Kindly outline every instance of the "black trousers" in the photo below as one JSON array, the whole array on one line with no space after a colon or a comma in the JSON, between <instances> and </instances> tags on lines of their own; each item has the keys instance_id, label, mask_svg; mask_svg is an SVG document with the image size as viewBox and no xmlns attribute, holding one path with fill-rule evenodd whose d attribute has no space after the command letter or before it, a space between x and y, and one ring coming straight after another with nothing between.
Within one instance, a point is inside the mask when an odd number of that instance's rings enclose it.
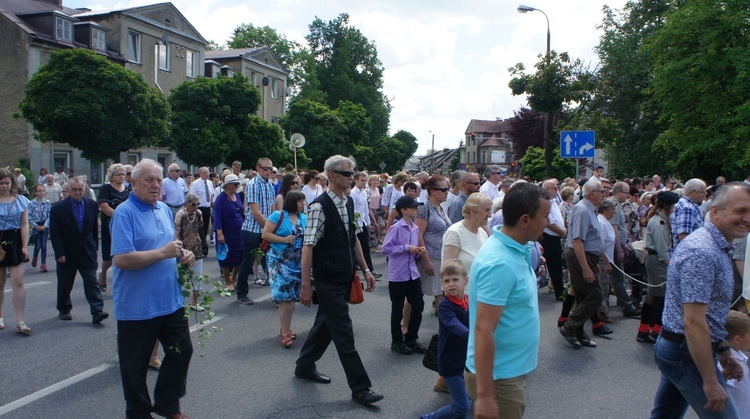
<instances>
[{"instance_id":1,"label":"black trousers","mask_svg":"<svg viewBox=\"0 0 750 419\"><path fill-rule=\"evenodd\" d=\"M598 279L598 272L597 265L599 261L599 256L594 254L586 253L585 256L589 268L594 272L595 280L593 284L586 283L583 278L583 270L572 248L566 248L565 257L570 275L572 285L575 291L577 304L567 321L568 326L577 333L582 332L584 323L598 310L603 298L601 285Z\"/></svg>"},{"instance_id":2,"label":"black trousers","mask_svg":"<svg viewBox=\"0 0 750 419\"><path fill-rule=\"evenodd\" d=\"M555 298L559 298L563 291L562 245L560 237L544 233L541 242L544 251L543 255L547 263L547 267L553 286Z\"/></svg>"},{"instance_id":3,"label":"black trousers","mask_svg":"<svg viewBox=\"0 0 750 419\"><path fill-rule=\"evenodd\" d=\"M90 311L92 315L97 312L103 310L103 302L96 274L98 263L92 262L87 253L82 253L76 260L72 260L66 257L66 263L57 262L57 310L61 313L69 313L72 308L72 302L70 297L77 273L81 274L86 299L90 307Z\"/></svg>"},{"instance_id":4,"label":"black trousers","mask_svg":"<svg viewBox=\"0 0 750 419\"><path fill-rule=\"evenodd\" d=\"M424 307L424 298L421 284L421 280L417 278L418 279L401 282L389 282L389 294L392 305L391 316L391 326L392 342L412 342L418 340L418 333L422 319L422 314ZM410 318L406 335L404 337L401 327L401 322L403 317L404 301L406 299L412 307Z\"/></svg>"},{"instance_id":5,"label":"black trousers","mask_svg":"<svg viewBox=\"0 0 750 419\"><path fill-rule=\"evenodd\" d=\"M357 237L360 243L362 250L367 266L370 271L373 271L373 266L371 258L370 250L369 245L369 226L364 226L361 233L357 234Z\"/></svg>"},{"instance_id":6,"label":"black trousers","mask_svg":"<svg viewBox=\"0 0 750 419\"><path fill-rule=\"evenodd\" d=\"M325 282L318 279L315 284L319 304L317 313L314 323L302 348L296 364L299 371L311 371L316 369L315 363L322 357L329 345L333 341L347 378L348 385L352 391L364 390L371 387L371 383L360 357L354 345L352 322L350 317L348 304L345 299L346 293L346 286L343 281L335 283Z\"/></svg>"},{"instance_id":7,"label":"black trousers","mask_svg":"<svg viewBox=\"0 0 750 419\"><path fill-rule=\"evenodd\" d=\"M126 406L126 418L151 418L152 411L164 416L180 412L179 399L186 394L186 382L189 365L193 350L187 319L184 316L184 309L180 308L174 313L146 320L117 322L118 333L117 338L120 370ZM148 365L154 344L158 339L165 353L154 390L155 402L152 407L146 380Z\"/></svg>"},{"instance_id":8,"label":"black trousers","mask_svg":"<svg viewBox=\"0 0 750 419\"><path fill-rule=\"evenodd\" d=\"M211 207L199 207L199 209L202 215L203 225L202 232L204 239L208 234L209 230L209 226L211 223Z\"/></svg>"}]
</instances>

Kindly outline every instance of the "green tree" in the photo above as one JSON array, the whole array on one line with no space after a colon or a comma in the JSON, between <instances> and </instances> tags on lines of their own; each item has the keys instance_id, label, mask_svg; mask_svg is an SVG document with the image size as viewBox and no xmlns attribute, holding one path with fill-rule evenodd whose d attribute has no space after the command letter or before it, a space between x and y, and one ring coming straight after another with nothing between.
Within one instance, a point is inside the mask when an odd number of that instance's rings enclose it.
<instances>
[{"instance_id":1,"label":"green tree","mask_svg":"<svg viewBox=\"0 0 750 419\"><path fill-rule=\"evenodd\" d=\"M508 69L512 77L509 86L513 95L528 94L527 101L532 110L536 112L551 115L562 110L564 106L573 102L582 102L590 89L591 75L584 67L580 60L571 61L567 53L558 53L554 50L543 56L539 56L540 60L535 66L536 72L528 75L522 62ZM552 117L545 124L545 135L544 142L546 173L548 177L552 176L552 170L553 152L558 143L552 140Z\"/></svg>"},{"instance_id":2,"label":"green tree","mask_svg":"<svg viewBox=\"0 0 750 419\"><path fill-rule=\"evenodd\" d=\"M305 78L305 63L309 60L310 56L307 50L302 47L299 43L288 39L284 35L280 35L275 29L268 26L257 27L250 23L239 25L234 31L232 36L227 43L228 48L236 49L247 48L256 48L267 46L273 51L290 73L287 82L290 87L299 87Z\"/></svg>"},{"instance_id":3,"label":"green tree","mask_svg":"<svg viewBox=\"0 0 750 419\"><path fill-rule=\"evenodd\" d=\"M525 156L518 161L521 163L521 176L530 176L532 180L539 181L551 177L559 179L563 179L575 176L575 163L569 159L564 159L560 157L560 152L559 148L553 149L552 172L551 176L546 176L546 169L545 154L543 149L538 147L528 147Z\"/></svg>"},{"instance_id":4,"label":"green tree","mask_svg":"<svg viewBox=\"0 0 750 419\"><path fill-rule=\"evenodd\" d=\"M580 121L584 126L596 130L598 143L603 144L610 172L617 177L639 176L663 172L667 167L667 155L663 149L653 149L654 140L663 130L663 125L657 121L659 112L651 101L650 84L653 65L649 52L640 46L663 26L665 13L669 10L670 0L654 0L650 1L629 1L619 13L604 5L604 17L600 27L604 32L597 49L601 65L598 72L598 82L593 92L597 105Z\"/></svg>"},{"instance_id":5,"label":"green tree","mask_svg":"<svg viewBox=\"0 0 750 419\"><path fill-rule=\"evenodd\" d=\"M309 168L322 169L326 159L334 154L353 155L355 150L352 143L347 140L346 133L346 127L340 115L324 104L307 99L299 99L291 102L289 110L279 121L285 132L297 132L303 134L306 139L304 149L305 155L311 159Z\"/></svg>"},{"instance_id":6,"label":"green tree","mask_svg":"<svg viewBox=\"0 0 750 419\"><path fill-rule=\"evenodd\" d=\"M148 86L142 76L126 69L89 50L76 48L53 53L48 63L40 68L29 81L25 91L26 95L19 105L20 115L35 127L37 139L42 142L65 143L80 150L83 157L95 162L102 162L108 159L118 159L118 153L154 144L168 137L169 104L161 92Z\"/></svg>"},{"instance_id":7,"label":"green tree","mask_svg":"<svg viewBox=\"0 0 750 419\"><path fill-rule=\"evenodd\" d=\"M238 151L244 144L248 127L251 122L250 115L256 112L260 103L260 92L243 75L237 74L232 77L206 78L200 77L193 81L184 82L173 90L169 100L172 107L172 135L168 140L164 141L164 145L175 151L180 158L189 164L215 166L228 160L229 155ZM261 139L260 145L274 147L274 141L282 142L272 137L266 140Z\"/></svg>"},{"instance_id":8,"label":"green tree","mask_svg":"<svg viewBox=\"0 0 750 419\"><path fill-rule=\"evenodd\" d=\"M711 178L720 174L733 178L743 178L750 163L750 149L747 138L750 134L750 43L750 3L745 0L726 0L720 3L707 0L680 0L678 6L667 12L664 26L645 42L644 49L654 64L650 89L653 105L659 112L659 121L667 128L657 137L656 146L663 148L669 153L672 168L683 177L696 176Z\"/></svg>"},{"instance_id":9,"label":"green tree","mask_svg":"<svg viewBox=\"0 0 750 419\"><path fill-rule=\"evenodd\" d=\"M326 23L317 17L309 26L310 33L306 38L308 42L312 59L309 63L305 84L302 89L301 96L324 101L332 109L336 109L341 101L350 101L356 104L361 104L367 111L367 115L371 120L372 127L370 131L368 146L372 146L378 139L388 134L391 106L382 91L383 83L383 66L378 57L376 45L367 39L359 30L349 25L349 15L345 13Z\"/></svg>"},{"instance_id":10,"label":"green tree","mask_svg":"<svg viewBox=\"0 0 750 419\"><path fill-rule=\"evenodd\" d=\"M282 167L288 163L293 163L293 155L284 141L284 137L280 127L276 124L272 124L256 115L249 115L247 119L247 124L243 133L240 147L230 152L225 162L228 166L233 161L237 160L245 162L251 162L250 166L254 167L255 163L259 157L267 157L271 159L277 167ZM306 157L303 149L297 149L298 163L306 164L309 160Z\"/></svg>"}]
</instances>

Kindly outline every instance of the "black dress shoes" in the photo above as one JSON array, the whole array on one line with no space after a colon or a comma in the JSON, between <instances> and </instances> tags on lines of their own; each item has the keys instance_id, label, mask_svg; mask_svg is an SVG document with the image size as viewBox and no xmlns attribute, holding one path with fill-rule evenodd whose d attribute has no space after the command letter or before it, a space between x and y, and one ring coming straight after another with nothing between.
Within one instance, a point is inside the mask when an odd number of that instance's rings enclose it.
<instances>
[{"instance_id":1,"label":"black dress shoes","mask_svg":"<svg viewBox=\"0 0 750 419\"><path fill-rule=\"evenodd\" d=\"M320 373L316 370L306 371L295 369L295 376L299 378L311 381L318 383L328 384L331 382L331 378L325 375Z\"/></svg>"},{"instance_id":2,"label":"black dress shoes","mask_svg":"<svg viewBox=\"0 0 750 419\"><path fill-rule=\"evenodd\" d=\"M61 320L67 321L72 320L72 315L68 312L64 313L62 312L58 314L58 318Z\"/></svg>"},{"instance_id":3,"label":"black dress shoes","mask_svg":"<svg viewBox=\"0 0 750 419\"><path fill-rule=\"evenodd\" d=\"M109 313L102 311L98 311L93 314L92 319L92 323L96 324L101 323L101 322L109 317Z\"/></svg>"},{"instance_id":4,"label":"black dress shoes","mask_svg":"<svg viewBox=\"0 0 750 419\"><path fill-rule=\"evenodd\" d=\"M373 392L370 388L362 390L352 392L352 399L356 402L365 405L370 405L379 401L385 397L383 395Z\"/></svg>"}]
</instances>

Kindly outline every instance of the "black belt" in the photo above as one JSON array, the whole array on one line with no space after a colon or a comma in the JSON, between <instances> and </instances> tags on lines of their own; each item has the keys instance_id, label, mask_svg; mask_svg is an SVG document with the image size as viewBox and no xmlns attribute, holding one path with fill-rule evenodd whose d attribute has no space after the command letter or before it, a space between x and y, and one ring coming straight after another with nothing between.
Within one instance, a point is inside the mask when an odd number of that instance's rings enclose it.
<instances>
[{"instance_id":1,"label":"black belt","mask_svg":"<svg viewBox=\"0 0 750 419\"><path fill-rule=\"evenodd\" d=\"M174 208L182 208L182 206L180 205L174 206L176 205L165 204L168 206Z\"/></svg>"},{"instance_id":2,"label":"black belt","mask_svg":"<svg viewBox=\"0 0 750 419\"><path fill-rule=\"evenodd\" d=\"M677 333L664 329L662 329L660 333L661 337L671 342L679 344L686 342L686 338L684 334ZM711 344L712 348L712 352L716 352L716 350L722 342L712 342Z\"/></svg>"}]
</instances>

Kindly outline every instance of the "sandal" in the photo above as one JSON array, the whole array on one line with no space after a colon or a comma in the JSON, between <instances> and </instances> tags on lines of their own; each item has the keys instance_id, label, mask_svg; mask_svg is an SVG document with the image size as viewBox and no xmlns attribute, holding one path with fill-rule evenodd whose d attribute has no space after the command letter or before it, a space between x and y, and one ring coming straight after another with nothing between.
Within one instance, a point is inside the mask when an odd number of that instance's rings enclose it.
<instances>
[{"instance_id":1,"label":"sandal","mask_svg":"<svg viewBox=\"0 0 750 419\"><path fill-rule=\"evenodd\" d=\"M27 326L24 322L19 322L17 325L16 330L17 332L25 335L29 335L31 332L31 328Z\"/></svg>"},{"instance_id":2,"label":"sandal","mask_svg":"<svg viewBox=\"0 0 750 419\"><path fill-rule=\"evenodd\" d=\"M281 345L285 348L291 348L293 344L293 340L291 336L291 333L286 334L282 335L281 340Z\"/></svg>"},{"instance_id":3,"label":"sandal","mask_svg":"<svg viewBox=\"0 0 750 419\"><path fill-rule=\"evenodd\" d=\"M4 330L5 328L4 321L2 317L0 317L0 330Z\"/></svg>"}]
</instances>

